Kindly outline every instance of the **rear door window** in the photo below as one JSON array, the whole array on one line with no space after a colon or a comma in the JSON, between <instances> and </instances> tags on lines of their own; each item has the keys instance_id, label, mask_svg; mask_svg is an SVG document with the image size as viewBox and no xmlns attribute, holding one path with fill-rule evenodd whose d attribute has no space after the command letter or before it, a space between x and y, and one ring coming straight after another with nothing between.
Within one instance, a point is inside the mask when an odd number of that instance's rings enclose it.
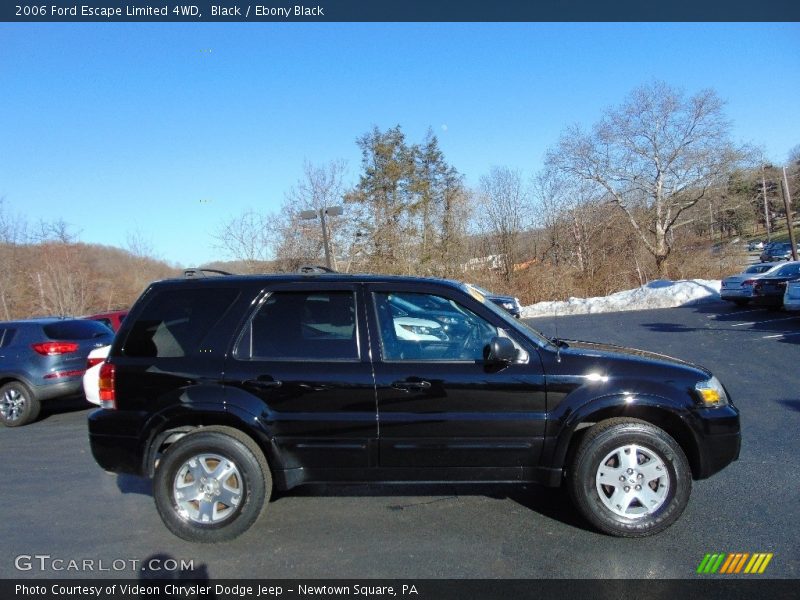
<instances>
[{"instance_id":1,"label":"rear door window","mask_svg":"<svg viewBox=\"0 0 800 600\"><path fill-rule=\"evenodd\" d=\"M331 291L291 292L280 291L270 294L245 329L235 352L237 358L247 360L358 360L359 354L358 349L354 294L350 291Z\"/></svg>"},{"instance_id":2,"label":"rear door window","mask_svg":"<svg viewBox=\"0 0 800 600\"><path fill-rule=\"evenodd\" d=\"M230 288L211 288L205 289L187 288L162 291L154 296L140 313L130 329L122 348L122 355L132 357L148 357L171 358L185 357L194 353L208 333L238 297L238 290Z\"/></svg>"}]
</instances>

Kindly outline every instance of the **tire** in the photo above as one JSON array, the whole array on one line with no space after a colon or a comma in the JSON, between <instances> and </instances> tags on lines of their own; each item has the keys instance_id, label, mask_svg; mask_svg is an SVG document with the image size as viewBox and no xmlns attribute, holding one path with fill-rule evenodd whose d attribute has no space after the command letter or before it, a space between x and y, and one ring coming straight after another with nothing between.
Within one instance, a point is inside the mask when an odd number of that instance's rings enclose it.
<instances>
[{"instance_id":1,"label":"tire","mask_svg":"<svg viewBox=\"0 0 800 600\"><path fill-rule=\"evenodd\" d=\"M614 418L599 423L592 427L582 440L575 454L568 476L569 489L573 502L586 519L601 532L620 537L644 537L660 532L674 523L683 512L688 502L692 483L691 471L686 457L678 443L663 430L646 422L628 418Z\"/></svg>"},{"instance_id":2,"label":"tire","mask_svg":"<svg viewBox=\"0 0 800 600\"><path fill-rule=\"evenodd\" d=\"M168 529L181 538L192 542L213 543L234 539L249 529L264 511L272 489L272 479L265 456L251 439L237 431L201 430L182 437L168 448L159 461L154 477L154 498L158 512Z\"/></svg>"},{"instance_id":3,"label":"tire","mask_svg":"<svg viewBox=\"0 0 800 600\"><path fill-rule=\"evenodd\" d=\"M21 426L35 421L39 414L41 407L41 403L30 391L23 383L14 381L3 385L0 389L0 420L5 426L10 427Z\"/></svg>"}]
</instances>

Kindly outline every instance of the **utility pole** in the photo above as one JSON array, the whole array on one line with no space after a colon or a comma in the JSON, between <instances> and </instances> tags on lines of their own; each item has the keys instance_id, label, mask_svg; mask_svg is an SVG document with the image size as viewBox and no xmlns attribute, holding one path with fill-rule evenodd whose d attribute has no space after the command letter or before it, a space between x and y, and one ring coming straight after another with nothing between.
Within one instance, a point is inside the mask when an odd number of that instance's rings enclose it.
<instances>
[{"instance_id":1,"label":"utility pole","mask_svg":"<svg viewBox=\"0 0 800 600\"><path fill-rule=\"evenodd\" d=\"M798 255L796 241L794 233L792 212L791 205L791 199L787 175L786 168L784 165L783 170L783 197L787 219L787 224L793 260L798 260Z\"/></svg>"},{"instance_id":2,"label":"utility pole","mask_svg":"<svg viewBox=\"0 0 800 600\"><path fill-rule=\"evenodd\" d=\"M770 242L771 240L771 228L769 210L769 205L767 197L765 178L764 171L764 167L762 164L762 192L764 204L765 219L767 234L767 241Z\"/></svg>"}]
</instances>

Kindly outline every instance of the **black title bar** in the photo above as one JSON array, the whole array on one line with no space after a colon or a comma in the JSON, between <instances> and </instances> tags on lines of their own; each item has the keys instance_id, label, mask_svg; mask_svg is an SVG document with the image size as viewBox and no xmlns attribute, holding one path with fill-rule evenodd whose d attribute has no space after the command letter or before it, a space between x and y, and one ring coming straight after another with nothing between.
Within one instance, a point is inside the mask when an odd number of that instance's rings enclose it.
<instances>
[{"instance_id":1,"label":"black title bar","mask_svg":"<svg viewBox=\"0 0 800 600\"><path fill-rule=\"evenodd\" d=\"M307 597L316 600L393 600L397 599L414 600L478 600L498 598L520 600L538 600L567 597L598 600L645 597L664 600L701 598L705 600L731 600L761 598L780 600L796 598L798 580L776 580L698 576L691 580L370 580L254 580L162 579L118 580L109 579L23 580L0 580L0 596L5 600L31 599L44 600L85 600L98 597L104 600L165 599L207 600L294 600Z\"/></svg>"},{"instance_id":2,"label":"black title bar","mask_svg":"<svg viewBox=\"0 0 800 600\"><path fill-rule=\"evenodd\" d=\"M716 22L777 22L800 21L800 2L792 0L671 0L664 2L641 0L308 0L208 2L193 0L180 1L138 0L119 1L109 0L43 0L3 2L0 8L0 21L11 22L540 22L544 21L641 22L707 21Z\"/></svg>"}]
</instances>

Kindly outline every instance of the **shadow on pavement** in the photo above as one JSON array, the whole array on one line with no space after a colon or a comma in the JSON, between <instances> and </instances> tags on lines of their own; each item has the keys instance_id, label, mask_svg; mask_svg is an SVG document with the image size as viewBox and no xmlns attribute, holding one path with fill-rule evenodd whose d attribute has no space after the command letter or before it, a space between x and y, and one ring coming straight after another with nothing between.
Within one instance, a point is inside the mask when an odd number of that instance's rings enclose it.
<instances>
[{"instance_id":1,"label":"shadow on pavement","mask_svg":"<svg viewBox=\"0 0 800 600\"><path fill-rule=\"evenodd\" d=\"M547 518L587 531L594 531L580 516L564 488L551 488L533 485L493 484L410 484L394 485L344 484L338 485L316 484L304 485L284 492L274 491L270 502L279 501L283 498L324 496L337 497L396 497L399 502L387 504L387 509L394 511L408 510L417 507L463 496L482 496L499 500L508 499ZM407 501L410 497L419 498L414 502L403 504L400 500Z\"/></svg>"},{"instance_id":2,"label":"shadow on pavement","mask_svg":"<svg viewBox=\"0 0 800 600\"><path fill-rule=\"evenodd\" d=\"M800 399L779 399L778 402L793 411L800 412Z\"/></svg>"},{"instance_id":3,"label":"shadow on pavement","mask_svg":"<svg viewBox=\"0 0 800 600\"><path fill-rule=\"evenodd\" d=\"M169 583L179 586L184 583L195 587L192 588L182 588L181 596L195 600L213 600L217 598L214 588L211 584L207 564L196 565L185 565L185 561L178 560L169 554L161 552L147 557L141 561L141 569L139 580L142 586L147 588L147 583L157 581L162 584ZM141 600L159 599L171 596L173 594L164 594L162 589L157 593L145 593L138 596ZM204 592L198 593L193 590L202 590ZM191 568L184 569L187 566Z\"/></svg>"},{"instance_id":4,"label":"shadow on pavement","mask_svg":"<svg viewBox=\"0 0 800 600\"><path fill-rule=\"evenodd\" d=\"M56 415L81 411L87 411L91 409L97 408L97 406L88 402L84 396L71 397L73 398L57 399L43 401L40 413L37 422L44 421L51 417Z\"/></svg>"},{"instance_id":5,"label":"shadow on pavement","mask_svg":"<svg viewBox=\"0 0 800 600\"><path fill-rule=\"evenodd\" d=\"M138 494L150 496L152 497L152 480L149 478L136 476L129 474L117 474L117 485L119 490L124 494Z\"/></svg>"}]
</instances>

